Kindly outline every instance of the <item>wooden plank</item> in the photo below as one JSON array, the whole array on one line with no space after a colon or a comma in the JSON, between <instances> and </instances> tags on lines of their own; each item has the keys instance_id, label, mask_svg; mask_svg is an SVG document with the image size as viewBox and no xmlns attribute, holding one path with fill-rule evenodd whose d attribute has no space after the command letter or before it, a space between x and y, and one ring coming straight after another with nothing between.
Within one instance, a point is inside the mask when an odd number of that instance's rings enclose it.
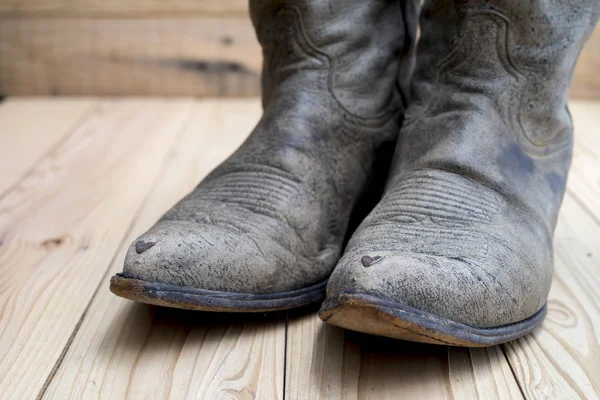
<instances>
[{"instance_id":1,"label":"wooden plank","mask_svg":"<svg viewBox=\"0 0 600 400\"><path fill-rule=\"evenodd\" d=\"M10 98L0 104L0 170L2 174L0 181L0 197L11 187L19 181L28 170L57 144L71 133L69 128L77 124L92 107L94 103L92 100L80 100L64 99L59 101L51 102L40 99L14 99Z\"/></svg>"},{"instance_id":2,"label":"wooden plank","mask_svg":"<svg viewBox=\"0 0 600 400\"><path fill-rule=\"evenodd\" d=\"M134 18L148 16L157 16L178 15L187 17L191 15L207 15L246 16L248 12L248 0L242 0L130 0L126 1L114 0L9 0L3 0L0 4L0 17L45 17L49 16L68 17L121 17Z\"/></svg>"},{"instance_id":3,"label":"wooden plank","mask_svg":"<svg viewBox=\"0 0 600 400\"><path fill-rule=\"evenodd\" d=\"M574 98L591 99L600 99L600 74L598 74L598 67L600 64L600 24L598 24L595 29L580 55L578 62L576 66L574 78L570 90L570 97Z\"/></svg>"},{"instance_id":4,"label":"wooden plank","mask_svg":"<svg viewBox=\"0 0 600 400\"><path fill-rule=\"evenodd\" d=\"M183 100L174 102L154 101L106 102L94 110L67 141L49 155L11 191L0 202L0 319L0 393L7 398L29 399L34 397L42 388L84 312L142 202L150 189L177 134L189 116L192 102Z\"/></svg>"},{"instance_id":5,"label":"wooden plank","mask_svg":"<svg viewBox=\"0 0 600 400\"><path fill-rule=\"evenodd\" d=\"M131 211L133 189L130 182L150 188L153 175L145 168L157 170L160 163L147 165L159 152L162 133L176 121L183 122L183 109L162 110L151 102L133 102L127 110L101 106L61 148L54 152L0 203L0 271L4 279L0 288L0 393L25 399L36 393L53 364L75 323L64 315L80 315L104 268L117 242L115 228ZM237 319L232 325L230 315L179 312L129 303L107 293L105 279L46 394L50 398L81 397L139 397L145 394L214 398L222 395L280 397L282 381L283 325L277 315L264 320L260 316ZM577 103L572 106L577 132L574 163L556 237L556 278L550 297L550 312L542 330L504 346L525 394L533 398L597 398L599 394L600 314L596 288L600 286L600 225L598 200L600 175L596 128L600 123L600 106ZM521 397L500 348L466 350L400 342L344 331L321 323L315 316L294 312L290 321L287 354L287 398L350 397L397 398L399 392L432 398L517 398ZM223 109L194 109L194 118L174 153L165 156L169 162L127 241L150 224L168 206L232 149L251 127L247 121L258 115L258 104L246 110L241 102L219 103ZM240 134L217 142L191 133L203 129L218 138L226 131ZM149 146L131 154L134 159L123 160L128 153L114 144L124 141L126 147ZM210 146L212 150L199 157L189 151ZM110 269L117 271L122 261L123 247ZM237 130L230 126L249 112ZM66 299L73 288L79 292ZM103 170L115 171L108 178Z\"/></svg>"},{"instance_id":6,"label":"wooden plank","mask_svg":"<svg viewBox=\"0 0 600 400\"><path fill-rule=\"evenodd\" d=\"M48 3L44 0L11 0L2 3L10 16L0 19L0 94L11 95L99 95L230 96L256 96L260 94L260 72L262 57L251 23L245 12L237 16L207 17L188 12L187 6L203 10L207 7L229 7L226 2L186 0L170 1L155 0L111 1L88 0L81 2L65 0ZM596 73L596 66L600 64L600 25L582 52L569 94L574 98L600 98L600 75ZM22 13L30 17L29 9L49 10L58 18L15 18ZM80 17L96 13L126 17L122 19L68 18L74 13ZM145 6L158 16L140 19L133 18L135 13L142 15ZM170 9L181 10L185 18L171 17ZM121 8L129 11L118 14Z\"/></svg>"},{"instance_id":7,"label":"wooden plank","mask_svg":"<svg viewBox=\"0 0 600 400\"><path fill-rule=\"evenodd\" d=\"M12 95L110 95L219 96L257 96L260 92L259 78L262 59L260 50L249 18L155 18L147 19L18 19L0 20L0 93Z\"/></svg>"},{"instance_id":8,"label":"wooden plank","mask_svg":"<svg viewBox=\"0 0 600 400\"><path fill-rule=\"evenodd\" d=\"M522 399L521 394L504 355L499 347L484 349L457 348L420 344L377 337L344 330L323 323L313 314L298 315L292 311L288 330L286 398L297 399L332 399L336 398L353 399L395 399L399 398L444 399Z\"/></svg>"},{"instance_id":9,"label":"wooden plank","mask_svg":"<svg viewBox=\"0 0 600 400\"><path fill-rule=\"evenodd\" d=\"M0 93L14 95L72 94L77 95L168 95L211 96L255 96L260 94L259 78L261 61L261 53L248 17L234 18L190 18L188 13L187 18L113 19L15 19L3 20L0 24ZM594 33L581 55L570 92L572 98L600 98L600 79L595 71L600 61L600 26ZM138 3L118 2L133 7ZM175 7L171 2L156 2Z\"/></svg>"},{"instance_id":10,"label":"wooden plank","mask_svg":"<svg viewBox=\"0 0 600 400\"><path fill-rule=\"evenodd\" d=\"M276 399L282 397L285 330L284 314L264 315L245 315L193 312L136 304L113 295L108 291L109 277L107 276L92 303L73 342L46 393L46 398L58 399L73 398L174 398L197 398L201 399L238 398ZM193 117L180 141L175 145L156 185L136 221L131 233L112 265L110 275L121 270L126 247L140 233L145 230L163 213L193 187L215 166L238 146L250 131L260 114L259 101L253 101L201 102L193 109Z\"/></svg>"},{"instance_id":11,"label":"wooden plank","mask_svg":"<svg viewBox=\"0 0 600 400\"><path fill-rule=\"evenodd\" d=\"M548 301L548 316L540 329L525 338L509 343L505 347L511 364L526 395L532 398L577 398L600 399L600 307L600 301L597 294L600 283L600 140L597 133L600 122L600 103L571 102L571 110L575 124L576 136L573 163L568 182L568 189L563 204L555 236L555 277Z\"/></svg>"}]
</instances>

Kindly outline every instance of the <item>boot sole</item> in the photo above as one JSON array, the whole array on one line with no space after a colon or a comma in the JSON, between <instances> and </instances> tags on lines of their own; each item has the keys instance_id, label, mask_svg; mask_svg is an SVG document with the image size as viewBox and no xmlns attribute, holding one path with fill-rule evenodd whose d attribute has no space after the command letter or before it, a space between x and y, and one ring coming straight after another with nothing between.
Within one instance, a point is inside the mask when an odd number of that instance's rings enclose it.
<instances>
[{"instance_id":1,"label":"boot sole","mask_svg":"<svg viewBox=\"0 0 600 400\"><path fill-rule=\"evenodd\" d=\"M318 316L324 321L333 325L352 330L376 335L411 341L444 345L472 347L487 347L510 341L531 332L538 325L543 321L547 311L546 305L531 317L519 322L503 326L488 328L477 328L466 325L412 308L395 302L384 300L374 296L359 294L342 294L325 299Z\"/></svg>"},{"instance_id":2,"label":"boot sole","mask_svg":"<svg viewBox=\"0 0 600 400\"><path fill-rule=\"evenodd\" d=\"M125 277L121 273L111 277L110 286L110 291L118 296L138 302L155 305L192 310L218 312L263 312L284 310L299 307L321 301L325 298L325 290L327 281L298 290L269 294L250 294L226 292L190 288L174 285L150 282Z\"/></svg>"}]
</instances>

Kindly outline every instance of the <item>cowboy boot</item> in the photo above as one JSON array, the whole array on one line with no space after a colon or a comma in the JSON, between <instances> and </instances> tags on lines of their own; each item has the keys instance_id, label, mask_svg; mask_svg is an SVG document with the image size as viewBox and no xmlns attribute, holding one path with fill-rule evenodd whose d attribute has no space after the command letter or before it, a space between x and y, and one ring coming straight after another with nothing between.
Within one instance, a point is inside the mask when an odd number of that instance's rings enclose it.
<instances>
[{"instance_id":1,"label":"cowboy boot","mask_svg":"<svg viewBox=\"0 0 600 400\"><path fill-rule=\"evenodd\" d=\"M250 13L264 56L262 79L263 116L245 143L230 157L206 177L195 190L164 215L152 228L137 239L128 250L123 271L111 279L111 291L120 296L141 302L206 311L263 311L285 309L323 300L325 293L325 284L340 256L352 209L369 181L376 153L383 145L393 148L405 106L404 87L412 69L417 18L415 8L395 0L355 0L342 2L330 0L250 0Z\"/></svg>"},{"instance_id":2,"label":"cowboy boot","mask_svg":"<svg viewBox=\"0 0 600 400\"><path fill-rule=\"evenodd\" d=\"M505 342L526 334L543 320L553 271L552 238L570 164L572 144L572 123L567 107L567 92L578 55L599 17L600 3L596 0L439 0L426 3L421 14L421 35L410 103L398 142L392 168L382 200L355 231L329 282L326 299L319 316L331 324L378 335L422 342L466 346L486 346Z\"/></svg>"}]
</instances>

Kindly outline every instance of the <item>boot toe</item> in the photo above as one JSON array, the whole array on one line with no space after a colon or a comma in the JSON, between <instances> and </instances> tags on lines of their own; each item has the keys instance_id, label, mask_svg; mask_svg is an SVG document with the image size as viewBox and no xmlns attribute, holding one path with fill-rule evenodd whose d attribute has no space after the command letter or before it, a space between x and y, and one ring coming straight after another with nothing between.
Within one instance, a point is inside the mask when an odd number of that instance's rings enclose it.
<instances>
[{"instance_id":1,"label":"boot toe","mask_svg":"<svg viewBox=\"0 0 600 400\"><path fill-rule=\"evenodd\" d=\"M512 274L509 269L490 260L490 265L481 266L469 259L412 253L355 251L344 255L330 279L327 290L328 298L346 294L358 294L381 300L387 304L396 304L399 309L406 307L437 317L473 327L482 328L498 327L524 320L536 313L542 308L545 297L534 290L536 283L526 274Z\"/></svg>"},{"instance_id":2,"label":"boot toe","mask_svg":"<svg viewBox=\"0 0 600 400\"><path fill-rule=\"evenodd\" d=\"M268 238L232 230L212 225L183 221L163 221L141 236L130 246L124 262L123 275L128 278L132 278L147 282L168 284L192 288L235 293L270 293L288 290L295 280L290 276L284 277L283 273L290 270L289 266L299 262L294 255Z\"/></svg>"}]
</instances>

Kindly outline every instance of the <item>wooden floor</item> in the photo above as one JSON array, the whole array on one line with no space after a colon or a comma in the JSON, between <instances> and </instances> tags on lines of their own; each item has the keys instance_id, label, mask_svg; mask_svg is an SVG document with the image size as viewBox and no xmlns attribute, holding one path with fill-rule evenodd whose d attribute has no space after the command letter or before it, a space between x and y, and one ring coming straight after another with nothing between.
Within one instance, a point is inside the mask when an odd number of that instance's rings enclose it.
<instances>
[{"instance_id":1,"label":"wooden floor","mask_svg":"<svg viewBox=\"0 0 600 400\"><path fill-rule=\"evenodd\" d=\"M425 399L600 398L600 103L572 102L577 135L573 166L555 238L556 270L546 322L535 333L506 345L485 349L454 348L397 341L354 333L323 324L311 310L272 314L230 315L182 311L137 304L113 296L108 289L109 277L121 269L126 246L241 143L261 114L258 100L200 101L190 100L6 99L0 106L0 397L10 399L124 398L271 399Z\"/></svg>"}]
</instances>

